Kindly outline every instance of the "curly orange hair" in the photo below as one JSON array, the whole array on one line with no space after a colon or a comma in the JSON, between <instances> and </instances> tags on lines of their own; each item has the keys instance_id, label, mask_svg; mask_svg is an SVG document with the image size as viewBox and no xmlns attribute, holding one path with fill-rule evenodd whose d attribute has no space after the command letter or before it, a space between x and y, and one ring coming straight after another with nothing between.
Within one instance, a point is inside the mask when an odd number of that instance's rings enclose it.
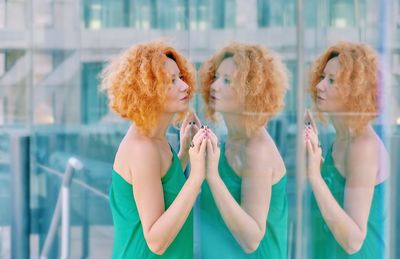
<instances>
[{"instance_id":1,"label":"curly orange hair","mask_svg":"<svg viewBox=\"0 0 400 259\"><path fill-rule=\"evenodd\" d=\"M280 58L267 49L260 45L256 45L233 42L219 51L209 60L204 63L200 70L201 84L202 86L201 91L206 104L205 111L207 117L215 122L215 110L209 105L210 99L210 89L215 77L217 69L224 59L231 57L236 65L236 69L232 77L232 86L239 95L243 97L245 102L244 113L245 122L247 133L251 135L253 131L265 125L269 118L284 108L284 98L288 85L287 70Z\"/></svg>"},{"instance_id":2,"label":"curly orange hair","mask_svg":"<svg viewBox=\"0 0 400 259\"><path fill-rule=\"evenodd\" d=\"M334 57L338 57L339 67L335 79L335 86L341 99L346 100L342 112L347 112L346 120L353 134L357 135L367 124L377 116L378 110L378 83L379 77L378 60L376 52L370 47L364 44L360 44L347 42L339 42L325 50L317 59L313 64L310 73L310 85L309 89L312 99L315 104L317 97L317 84L321 81L321 76L326 65L329 60ZM317 107L316 109L320 118L325 120ZM359 115L352 115L357 112Z\"/></svg>"},{"instance_id":3,"label":"curly orange hair","mask_svg":"<svg viewBox=\"0 0 400 259\"><path fill-rule=\"evenodd\" d=\"M158 117L164 106L167 91L172 79L164 67L167 58L173 59L176 63L181 72L182 78L189 86L188 91L189 99L192 97L195 90L194 69L192 65L177 51L173 47L161 42L151 42L133 46L125 51L117 58L110 63L101 73L101 88L107 91L109 98L109 107L122 117L134 122L137 127L145 134L147 135L152 127L156 124ZM181 119L186 112L183 112L179 116Z\"/></svg>"}]
</instances>

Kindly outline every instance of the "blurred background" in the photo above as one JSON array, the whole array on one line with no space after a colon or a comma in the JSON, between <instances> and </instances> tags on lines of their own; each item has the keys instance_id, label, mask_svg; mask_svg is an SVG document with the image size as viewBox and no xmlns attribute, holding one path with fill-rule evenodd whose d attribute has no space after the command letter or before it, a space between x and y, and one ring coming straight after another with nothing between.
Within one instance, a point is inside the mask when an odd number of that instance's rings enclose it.
<instances>
[{"instance_id":1,"label":"blurred background","mask_svg":"<svg viewBox=\"0 0 400 259\"><path fill-rule=\"evenodd\" d=\"M288 176L289 220L289 258L306 258L311 244L307 240L307 221L303 219L309 205L302 201L308 190L303 180L302 160L298 139L305 107L311 107L307 91L307 74L311 61L329 45L339 40L368 42L379 54L383 72L382 85L383 89L381 114L373 125L386 145L392 159L390 185L390 244L388 258L400 258L400 204L395 200L400 194L399 164L400 139L400 0L394 0L219 0L0 0L0 258L58 258L68 254L70 258L110 258L113 244L113 226L108 200L108 191L114 154L129 124L113 114L107 106L107 96L99 91L99 73L109 59L133 44L160 39L168 41L185 55L197 68L217 50L233 40L262 44L278 53L286 64L290 78L290 90L286 94L286 108L268 124L268 130L275 140L286 164ZM334 134L332 128L321 125L321 140L324 150ZM172 146L177 149L179 144L178 129L172 128L167 132ZM196 94L191 105L202 119L203 107L200 95ZM223 134L223 125L214 125L215 129ZM59 199L60 192L64 192L65 200Z\"/></svg>"}]
</instances>

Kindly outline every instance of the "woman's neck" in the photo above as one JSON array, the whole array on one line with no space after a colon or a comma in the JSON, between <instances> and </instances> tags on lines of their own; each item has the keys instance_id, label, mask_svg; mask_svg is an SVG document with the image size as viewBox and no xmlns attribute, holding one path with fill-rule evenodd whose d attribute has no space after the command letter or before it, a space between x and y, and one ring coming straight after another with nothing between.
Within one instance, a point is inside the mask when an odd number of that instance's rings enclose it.
<instances>
[{"instance_id":1,"label":"woman's neck","mask_svg":"<svg viewBox=\"0 0 400 259\"><path fill-rule=\"evenodd\" d=\"M350 127L348 125L345 120L343 116L339 115L330 115L330 120L331 120L336 132L336 139L339 140L350 140L352 136Z\"/></svg>"},{"instance_id":2,"label":"woman's neck","mask_svg":"<svg viewBox=\"0 0 400 259\"><path fill-rule=\"evenodd\" d=\"M166 132L169 126L170 122L172 118L172 115L168 114L163 114L163 113L158 116L158 118L157 123L150 130L146 136L147 137L154 140L158 141L162 141L162 142L166 140ZM136 127L132 125L129 130L135 134L143 135Z\"/></svg>"},{"instance_id":3,"label":"woman's neck","mask_svg":"<svg viewBox=\"0 0 400 259\"><path fill-rule=\"evenodd\" d=\"M253 131L251 135L248 134L245 123L245 118L243 115L229 114L223 114L224 120L227 127L227 129L228 133L226 142L228 143L235 144L247 144L252 139L256 138L262 134L267 133L265 128L264 127L260 127L260 128Z\"/></svg>"},{"instance_id":4,"label":"woman's neck","mask_svg":"<svg viewBox=\"0 0 400 259\"><path fill-rule=\"evenodd\" d=\"M242 141L246 142L249 138L246 132L246 128L244 124L244 117L240 115L228 113L224 113L223 116L228 131L227 142L242 142Z\"/></svg>"}]
</instances>

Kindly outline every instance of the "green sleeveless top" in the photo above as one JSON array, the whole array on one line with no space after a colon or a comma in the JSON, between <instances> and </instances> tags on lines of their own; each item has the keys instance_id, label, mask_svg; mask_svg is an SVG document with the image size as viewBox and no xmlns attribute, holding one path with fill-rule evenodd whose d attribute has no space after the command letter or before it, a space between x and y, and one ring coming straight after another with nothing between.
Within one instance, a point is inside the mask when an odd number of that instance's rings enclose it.
<instances>
[{"instance_id":1,"label":"green sleeveless top","mask_svg":"<svg viewBox=\"0 0 400 259\"><path fill-rule=\"evenodd\" d=\"M163 255L159 256L151 252L144 237L142 226L137 207L133 195L133 189L132 185L125 181L118 173L113 170L112 177L112 181L109 193L110 203L114 225L114 241L113 254L112 258L117 259L138 258L160 258L193 259L193 212L190 212L189 216L174 240ZM179 159L171 147L173 155L173 160L171 165L166 174L161 179L163 189L165 209L169 207L175 199L184 184L186 180Z\"/></svg>"},{"instance_id":2,"label":"green sleeveless top","mask_svg":"<svg viewBox=\"0 0 400 259\"><path fill-rule=\"evenodd\" d=\"M385 198L386 181L375 186L367 227L367 234L361 249L356 253L352 255L347 254L345 250L340 245L336 240L324 220L321 214L314 195L311 193L311 245L311 258L337 259L348 258L354 259L359 258L367 259L386 258L387 254L385 250L387 246L385 237L388 214ZM346 180L339 172L335 166L332 156L332 146L327 154L325 161L322 167L322 176L329 189L336 200L343 209L344 203L344 192Z\"/></svg>"},{"instance_id":3,"label":"green sleeveless top","mask_svg":"<svg viewBox=\"0 0 400 259\"><path fill-rule=\"evenodd\" d=\"M233 258L275 258L273 259L287 258L287 238L288 210L286 190L286 174L277 183L272 186L270 205L266 225L266 233L259 246L253 253L247 254L244 252L224 222L213 198L209 185L205 182L203 183L200 198L200 257L206 259L218 259L222 258L226 259ZM242 179L234 171L227 161L225 154L225 145L222 145L218 168L220 176L229 191L236 201L240 204L241 196L241 187Z\"/></svg>"}]
</instances>

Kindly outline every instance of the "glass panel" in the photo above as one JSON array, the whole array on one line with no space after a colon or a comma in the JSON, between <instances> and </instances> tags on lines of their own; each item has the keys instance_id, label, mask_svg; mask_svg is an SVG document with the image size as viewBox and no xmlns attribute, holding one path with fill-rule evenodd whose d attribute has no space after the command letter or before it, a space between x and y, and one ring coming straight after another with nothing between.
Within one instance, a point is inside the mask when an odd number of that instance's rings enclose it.
<instances>
[{"instance_id":1,"label":"glass panel","mask_svg":"<svg viewBox=\"0 0 400 259\"><path fill-rule=\"evenodd\" d=\"M314 258L328 257L333 254L339 257L354 253L360 256L364 255L388 258L394 255L394 249L385 248L376 239L383 240L387 245L391 242L389 230L393 222L394 208L389 203L393 200L389 190L394 186L393 169L393 159L395 143L390 139L396 139L394 113L389 111L398 101L389 101L386 96L395 89L395 83L391 81L391 75L387 74L380 77L377 69L384 70L389 63L388 59L390 50L386 33L379 30L391 23L385 19L385 7L378 1L328 1L326 8L323 2L317 6L317 11L323 14L327 11L329 15L329 24L319 23L315 30L310 28L307 33L316 35L316 41L306 41L305 53L314 53L306 57L307 69L329 47L340 41L357 42L361 41L370 46L376 52L375 56L379 65L375 70L371 61L372 55L361 47L357 46L350 50L342 44L338 53L351 53L351 55L339 54L339 70L347 62L354 62L346 71L353 76L340 82L340 74L334 73L336 77L334 85L341 97L348 102L348 106L334 115L330 110L326 123L317 119L318 135L324 160L317 172L323 175L317 185L305 174L317 170L306 169L304 177L309 180L304 186L305 190L303 194L301 240L297 240L301 245L301 257ZM365 138L380 143L375 149L376 153L372 158L357 162L351 154L358 143L366 149L368 141L360 142L361 137L353 131L351 139L344 138L341 130L336 121L357 121L363 116L369 116L365 109L371 110L374 105L380 106L376 111L377 118L370 121L371 129L363 128L363 135L370 130L373 137ZM328 91L328 78L314 72L314 77L320 77L320 82L316 91L321 99L313 101L308 98L305 102L305 106L329 110L324 104L324 98L331 103L334 99L324 96ZM365 179L371 171L371 163L375 163L377 170L373 171L372 184L367 188L374 189L373 200L368 201L372 208L366 210L361 204L366 201L366 185L361 185L363 180L354 178L361 164L366 165L363 170ZM360 230L353 227L360 222L360 212L364 209L369 215L367 226L368 234L362 243L353 242ZM365 96L360 107L355 108L358 101L352 98L357 94L356 89L366 83L360 83L367 78L371 83L363 92L364 96L376 94L375 100L368 102ZM341 91L350 84L352 91L350 95L344 96ZM368 67L369 71L357 70L361 65ZM378 225L380 230L372 234L370 230ZM367 26L368 21L380 21L371 26ZM354 127L348 122L344 122L346 129ZM354 200L357 192L364 193L358 199ZM363 59L361 53L368 53L368 59ZM327 72L333 68L323 65ZM336 228L343 223L340 233ZM336 211L331 209L333 205L338 206ZM350 36L350 31L355 31L354 37ZM326 32L327 40L321 40ZM391 162L392 170L387 170ZM364 156L361 151L358 156ZM377 87L375 93L373 87Z\"/></svg>"},{"instance_id":2,"label":"glass panel","mask_svg":"<svg viewBox=\"0 0 400 259\"><path fill-rule=\"evenodd\" d=\"M190 12L189 16L190 20L190 29L193 30L204 30L209 28L209 19L210 21L209 14L209 7L210 9L209 1L205 0L198 0L194 1L191 2L194 2L189 5Z\"/></svg>"},{"instance_id":3,"label":"glass panel","mask_svg":"<svg viewBox=\"0 0 400 259\"><path fill-rule=\"evenodd\" d=\"M139 1L134 1L130 13L133 15L130 20L132 22L130 23L132 27L140 29L144 29L157 28L156 4L155 0L148 1L142 0L137 0Z\"/></svg>"},{"instance_id":4,"label":"glass panel","mask_svg":"<svg viewBox=\"0 0 400 259\"><path fill-rule=\"evenodd\" d=\"M355 4L359 1L349 0L342 0L338 1L329 1L330 23L331 26L336 27L346 27L355 26Z\"/></svg>"},{"instance_id":5,"label":"glass panel","mask_svg":"<svg viewBox=\"0 0 400 259\"><path fill-rule=\"evenodd\" d=\"M91 29L96 29L112 27L125 27L129 26L129 13L130 7L129 1L123 0L113 1L112 3L108 1L96 0L84 0L83 3L83 13L84 15L85 27Z\"/></svg>"},{"instance_id":6,"label":"glass panel","mask_svg":"<svg viewBox=\"0 0 400 259\"><path fill-rule=\"evenodd\" d=\"M15 233L15 228L12 228L12 222L18 222L14 220L15 215L13 212L15 196L15 182L12 176L11 171L13 157L11 153L16 151L16 147L12 143L13 137L25 134L30 123L31 87L30 75L31 71L30 55L31 51L27 47L27 30L29 22L28 15L28 5L27 1L0 1L0 37L2 38L0 46L0 187L0 258L11 258L11 248L13 232ZM16 163L14 162L14 171Z\"/></svg>"},{"instance_id":7,"label":"glass panel","mask_svg":"<svg viewBox=\"0 0 400 259\"><path fill-rule=\"evenodd\" d=\"M18 50L9 49L3 50L4 64L4 73L1 80L2 88L2 108L3 114L2 114L4 125L23 125L29 121L29 116L28 112L29 106L29 86L28 82L29 78L29 56L24 50Z\"/></svg>"},{"instance_id":8,"label":"glass panel","mask_svg":"<svg viewBox=\"0 0 400 259\"><path fill-rule=\"evenodd\" d=\"M28 1L22 0L14 0L12 1L1 1L0 3L2 7L3 13L0 19L2 20L0 24L4 24L0 28L5 28L15 30L20 30L18 31L24 30L28 28L29 20L28 21L29 16Z\"/></svg>"},{"instance_id":9,"label":"glass panel","mask_svg":"<svg viewBox=\"0 0 400 259\"><path fill-rule=\"evenodd\" d=\"M102 63L97 62L95 63L87 63L83 64L81 76L82 76L82 82L81 84L84 88L82 92L82 123L87 124L92 123L99 122L102 118L108 111L107 103L107 99L104 93L99 92L99 85L98 76L101 71L104 67Z\"/></svg>"},{"instance_id":10,"label":"glass panel","mask_svg":"<svg viewBox=\"0 0 400 259\"><path fill-rule=\"evenodd\" d=\"M211 250L224 256L252 251L258 243L246 242L246 231L257 226L253 212L270 205L272 218L280 197L281 205L287 202L282 215L287 212L287 225L279 233L287 233L282 256L261 255L276 258L313 258L322 246L314 238L315 229L314 212L321 209L313 200L317 191L311 184L307 172L303 135L305 108L310 109L315 118L314 102L309 92L311 66L324 50L339 41L364 42L377 52L382 73L379 78L378 117L371 123L376 139L382 142L390 159L389 196L385 196L381 205L388 203L386 237L391 258L399 258L400 206L396 199L399 195L399 163L397 158L400 151L400 100L399 1L351 0L294 1L251 0L247 1L229 0L118 0L50 1L0 0L0 127L0 258L14 258L19 250L14 248L29 239L30 244L29 257L38 258L46 251L48 259L61 257L63 234L70 233L70 258L111 258L113 249L115 227L110 206L109 193L116 153L131 123L110 109L107 93L100 90L101 73L107 64L130 46L155 40L165 41L173 46L195 66L197 89L189 104L201 122L214 132L220 144L221 165L216 170L222 177L231 199L217 204L216 188L206 179L193 210L193 258L205 258ZM201 72L207 61L233 41L245 44L249 50L234 62L233 70L248 80L242 86L239 79L226 79L236 87L229 97L225 97L227 112L217 105L217 120L211 120L205 110L219 103L205 98ZM281 59L288 79L288 90L282 97L285 104L280 112L248 108L258 102L260 108L267 99L271 105L278 97L271 97L251 80L266 57L257 56L260 52L249 54L254 44L273 52ZM286 184L284 195L278 196L275 189L271 189L272 198L261 201L246 189L246 182L252 191L260 191L260 197L268 197L266 188L258 188L259 183L265 182L265 174L256 181L246 181L247 166L267 161L263 170L279 160L283 161ZM75 168L70 187L70 232L55 227L54 238L46 245L64 177L70 165ZM327 160L338 135L330 120L324 123L316 118L322 155ZM248 125L239 119L250 117L261 118L257 130L266 133L252 146L244 130ZM246 219L241 223L247 228L234 228L232 222L222 216L226 203L234 206ZM166 132L168 141L177 153L180 147L180 125L171 125ZM12 219L30 225L30 229L17 233ZM30 141L19 150L13 139L26 135ZM257 236L260 241L271 237L271 221L266 221L266 234ZM325 222L318 226L321 233L330 234L333 227ZM27 213L25 202L15 200L16 193L29 201ZM332 180L324 175L324 186L332 187ZM185 178L197 171L190 167L185 170ZM263 151L256 149L265 145L265 136L271 145ZM273 75L264 71L259 83ZM17 188L15 184L29 178L29 183ZM336 240L341 238L330 236L333 246L339 249ZM15 177L19 171L10 172L19 166L24 177ZM209 71L214 84L219 76ZM356 94L354 81L349 96ZM272 116L268 121L262 121L262 115ZM339 212L349 212L342 203ZM257 206L247 203L252 198L256 200ZM245 63L252 66L247 75ZM24 153L27 149L28 163L24 159ZM360 58L355 64L361 64L366 61ZM270 180L278 180L276 172ZM304 24L298 24L299 14ZM227 56L237 53L234 48ZM362 116L356 109L353 115ZM333 153L335 158L344 152ZM234 212L223 215L238 216ZM207 231L213 234L204 238ZM229 111L235 116L225 116ZM266 247L262 241L258 247ZM353 78L362 78L354 73ZM335 252L332 246L328 253Z\"/></svg>"}]
</instances>

